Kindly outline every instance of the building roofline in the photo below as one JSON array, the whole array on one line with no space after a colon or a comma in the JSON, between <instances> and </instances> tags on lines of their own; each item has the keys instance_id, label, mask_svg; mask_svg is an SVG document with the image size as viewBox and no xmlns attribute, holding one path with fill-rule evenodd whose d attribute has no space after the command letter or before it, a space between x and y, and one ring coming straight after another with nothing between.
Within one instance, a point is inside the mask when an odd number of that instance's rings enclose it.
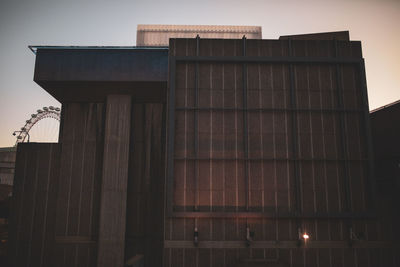
<instances>
[{"instance_id":1,"label":"building roofline","mask_svg":"<svg viewBox=\"0 0 400 267\"><path fill-rule=\"evenodd\" d=\"M28 48L36 55L38 49L50 49L75 50L73 49L80 50L108 50L106 49L115 50L119 50L117 49L124 50L168 50L168 46L63 46L41 45L29 45Z\"/></svg>"},{"instance_id":2,"label":"building roofline","mask_svg":"<svg viewBox=\"0 0 400 267\"><path fill-rule=\"evenodd\" d=\"M370 111L370 114L384 109L391 107L395 105L400 104L400 100L397 100L397 101L390 103L386 105L382 106Z\"/></svg>"},{"instance_id":3,"label":"building roofline","mask_svg":"<svg viewBox=\"0 0 400 267\"><path fill-rule=\"evenodd\" d=\"M137 31L156 32L193 32L218 33L216 32L225 33L240 33L244 32L249 33L261 33L263 27L259 26L244 26L222 25L173 25L151 24L137 24Z\"/></svg>"}]
</instances>

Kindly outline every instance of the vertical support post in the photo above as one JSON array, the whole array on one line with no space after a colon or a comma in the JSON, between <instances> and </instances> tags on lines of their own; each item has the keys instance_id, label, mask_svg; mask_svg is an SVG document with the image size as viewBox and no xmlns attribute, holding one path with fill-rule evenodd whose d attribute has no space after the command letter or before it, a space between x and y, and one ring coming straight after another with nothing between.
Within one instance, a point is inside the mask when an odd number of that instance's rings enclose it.
<instances>
[{"instance_id":1,"label":"vertical support post","mask_svg":"<svg viewBox=\"0 0 400 267\"><path fill-rule=\"evenodd\" d=\"M102 180L100 207L99 232L98 246L97 267L109 266L124 267L125 234L127 186L129 157L129 144L131 121L131 96L123 95L107 95L105 129L104 150Z\"/></svg>"},{"instance_id":2,"label":"vertical support post","mask_svg":"<svg viewBox=\"0 0 400 267\"><path fill-rule=\"evenodd\" d=\"M300 187L299 167L298 156L298 136L297 113L297 107L295 87L294 67L292 63L290 63L289 66L290 91L290 107L291 111L292 141L292 151L293 155L292 155L294 167L295 192L295 198L296 202L295 209L296 220L294 221L299 232L302 227L302 222L300 218L302 213L302 201ZM288 51L290 57L294 56L293 55L292 41L289 37L288 42ZM299 237L298 246L301 245Z\"/></svg>"},{"instance_id":3,"label":"vertical support post","mask_svg":"<svg viewBox=\"0 0 400 267\"><path fill-rule=\"evenodd\" d=\"M293 155L292 155L294 166L295 193L296 205L296 210L295 212L296 216L300 216L302 212L300 185L298 158L298 133L296 105L295 81L294 78L294 68L292 62L289 66L290 91L290 109L292 110L291 115L292 121L291 119L292 133L292 151ZM288 43L289 56L293 56L292 45L292 40L289 38ZM297 228L300 228L300 224L297 220Z\"/></svg>"},{"instance_id":4,"label":"vertical support post","mask_svg":"<svg viewBox=\"0 0 400 267\"><path fill-rule=\"evenodd\" d=\"M198 129L198 118L199 96L199 90L198 86L199 82L198 83L199 69L199 65L198 61L196 61L195 66L195 86L194 91L195 89L194 96L194 131L194 175L195 197L195 201L194 210L198 212L199 198L199 191L198 193L199 188L198 183L199 185L198 176L199 171L198 168L198 140L199 136ZM199 56L199 46L200 38L198 34L196 37L196 56Z\"/></svg>"},{"instance_id":5,"label":"vertical support post","mask_svg":"<svg viewBox=\"0 0 400 267\"><path fill-rule=\"evenodd\" d=\"M173 212L173 197L174 175L174 149L175 127L175 83L176 63L175 59L169 57L169 94L167 106L168 106L168 116L167 123L168 121L167 136L167 188L167 203L166 207L167 215L171 216Z\"/></svg>"},{"instance_id":6,"label":"vertical support post","mask_svg":"<svg viewBox=\"0 0 400 267\"><path fill-rule=\"evenodd\" d=\"M249 164L248 153L248 136L247 113L247 63L243 63L242 69L243 91L243 135L244 157L244 165L245 183L246 189L245 187L246 197L246 211L249 211L250 198L249 200L250 193L249 190L250 190L248 173L249 169L248 164ZM243 56L246 56L246 38L244 35L242 39Z\"/></svg>"},{"instance_id":7,"label":"vertical support post","mask_svg":"<svg viewBox=\"0 0 400 267\"><path fill-rule=\"evenodd\" d=\"M349 177L349 172L347 152L346 129L344 112L340 111L340 123L341 133L340 131L341 136L340 141L341 139L341 144L343 164L344 169L345 187L345 212L350 212L350 204L351 198L350 200ZM343 97L343 91L339 65L338 63L335 64L336 72L336 80L337 86L336 90L337 92L338 104L337 108L340 110L344 110ZM338 56L338 45L337 40L334 40L334 46L335 52L334 57L337 58Z\"/></svg>"},{"instance_id":8,"label":"vertical support post","mask_svg":"<svg viewBox=\"0 0 400 267\"><path fill-rule=\"evenodd\" d=\"M349 170L347 150L348 146L346 138L346 134L345 113L343 112L344 108L343 90L342 83L342 79L340 71L339 64L337 63L335 64L336 74L336 83L337 89L338 107L340 114L339 116L341 132L341 144L342 156L344 172L344 176L345 182L344 180L345 193L344 208L346 213L350 212L351 201L350 192ZM343 221L348 231L346 235L349 246L352 246L351 233L352 231L351 220L348 219ZM338 46L338 41L334 38L334 56L336 59L339 55Z\"/></svg>"},{"instance_id":9,"label":"vertical support post","mask_svg":"<svg viewBox=\"0 0 400 267\"><path fill-rule=\"evenodd\" d=\"M368 150L368 184L371 196L370 203L370 207L376 212L376 190L375 169L375 165L373 149L373 145L371 127L370 122L369 105L368 100L366 79L365 70L365 66L364 59L361 59L359 65L360 74L361 92L362 98L364 126L367 137L366 143Z\"/></svg>"}]
</instances>

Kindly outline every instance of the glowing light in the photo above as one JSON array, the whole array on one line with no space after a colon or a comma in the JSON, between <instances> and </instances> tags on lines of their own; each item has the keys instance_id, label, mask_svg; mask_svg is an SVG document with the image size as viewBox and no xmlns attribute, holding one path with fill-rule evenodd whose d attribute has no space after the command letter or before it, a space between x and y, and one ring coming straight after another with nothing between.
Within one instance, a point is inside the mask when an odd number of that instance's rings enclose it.
<instances>
[{"instance_id":1,"label":"glowing light","mask_svg":"<svg viewBox=\"0 0 400 267\"><path fill-rule=\"evenodd\" d=\"M309 235L306 233L305 232L302 236L304 240L308 240L309 239Z\"/></svg>"}]
</instances>

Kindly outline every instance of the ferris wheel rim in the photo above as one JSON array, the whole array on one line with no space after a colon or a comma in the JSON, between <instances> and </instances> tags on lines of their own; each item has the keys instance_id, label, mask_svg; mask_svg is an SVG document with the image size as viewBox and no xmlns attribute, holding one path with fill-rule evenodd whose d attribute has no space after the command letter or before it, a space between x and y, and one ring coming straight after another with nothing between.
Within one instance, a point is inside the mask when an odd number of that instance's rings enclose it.
<instances>
[{"instance_id":1,"label":"ferris wheel rim","mask_svg":"<svg viewBox=\"0 0 400 267\"><path fill-rule=\"evenodd\" d=\"M36 124L43 119L47 118L51 118L60 121L60 115L61 109L57 107L50 106L48 107L43 107L43 109L38 109L36 113L32 114L31 113L31 118L27 120L26 121L24 126L20 128L20 131L14 131L15 134L15 132L19 132L19 133L16 137L16 141L15 146L16 144L25 142L27 135L29 140L29 132L35 124Z\"/></svg>"}]
</instances>

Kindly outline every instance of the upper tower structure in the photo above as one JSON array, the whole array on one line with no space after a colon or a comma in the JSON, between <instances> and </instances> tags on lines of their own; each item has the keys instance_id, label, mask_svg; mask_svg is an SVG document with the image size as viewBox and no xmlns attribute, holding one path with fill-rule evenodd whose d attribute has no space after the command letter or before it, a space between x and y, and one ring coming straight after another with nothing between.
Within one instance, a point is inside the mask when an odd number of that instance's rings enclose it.
<instances>
[{"instance_id":1,"label":"upper tower structure","mask_svg":"<svg viewBox=\"0 0 400 267\"><path fill-rule=\"evenodd\" d=\"M199 25L137 25L137 33L136 46L169 46L169 38L193 38L198 35L202 38L227 39L239 39L245 36L249 39L262 39L262 31L261 26L243 26Z\"/></svg>"}]
</instances>

